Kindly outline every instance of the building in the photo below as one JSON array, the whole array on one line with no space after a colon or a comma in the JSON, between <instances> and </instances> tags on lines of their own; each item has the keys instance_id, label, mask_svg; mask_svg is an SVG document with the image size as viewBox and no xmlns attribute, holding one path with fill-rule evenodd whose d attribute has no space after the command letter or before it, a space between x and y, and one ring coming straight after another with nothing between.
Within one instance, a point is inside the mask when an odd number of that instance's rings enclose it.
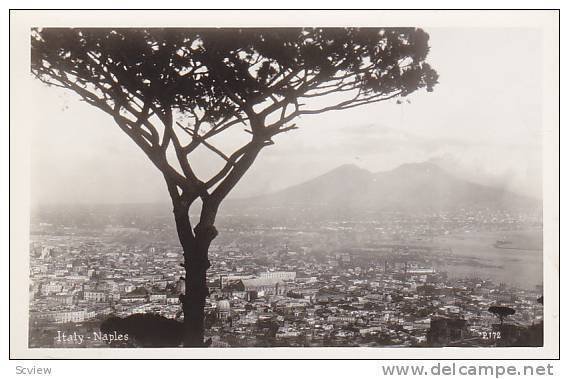
<instances>
[{"instance_id":1,"label":"building","mask_svg":"<svg viewBox=\"0 0 569 379\"><path fill-rule=\"evenodd\" d=\"M259 275L260 278L271 279L278 279L284 281L295 281L296 277L296 272L278 271L266 271L268 272L264 272Z\"/></svg>"},{"instance_id":2,"label":"building","mask_svg":"<svg viewBox=\"0 0 569 379\"><path fill-rule=\"evenodd\" d=\"M327 320L328 322L333 323L346 323L351 324L356 322L356 318L351 316L329 316Z\"/></svg>"},{"instance_id":3,"label":"building","mask_svg":"<svg viewBox=\"0 0 569 379\"><path fill-rule=\"evenodd\" d=\"M166 303L169 304L179 304L180 302L180 295L176 294L168 294L166 297Z\"/></svg>"},{"instance_id":4,"label":"building","mask_svg":"<svg viewBox=\"0 0 569 379\"><path fill-rule=\"evenodd\" d=\"M84 291L83 295L83 299L89 301L99 302L103 302L107 301L107 294L103 291Z\"/></svg>"},{"instance_id":5,"label":"building","mask_svg":"<svg viewBox=\"0 0 569 379\"><path fill-rule=\"evenodd\" d=\"M413 268L405 270L407 271L405 272L410 275L425 275L432 274L436 273L436 270L433 268Z\"/></svg>"},{"instance_id":6,"label":"building","mask_svg":"<svg viewBox=\"0 0 569 379\"><path fill-rule=\"evenodd\" d=\"M263 278L245 279L240 281L242 285L242 290L246 292L255 291L261 296L266 295L281 295L286 294L290 287L288 283L277 277L278 278Z\"/></svg>"},{"instance_id":7,"label":"building","mask_svg":"<svg viewBox=\"0 0 569 379\"><path fill-rule=\"evenodd\" d=\"M51 294L53 293L57 293L62 292L63 288L64 287L60 284L56 283L48 283L41 286L41 293L46 296Z\"/></svg>"},{"instance_id":8,"label":"building","mask_svg":"<svg viewBox=\"0 0 569 379\"><path fill-rule=\"evenodd\" d=\"M121 297L121 302L125 302L129 303L136 302L146 302L148 299L148 292L145 288L141 287L140 287L122 296Z\"/></svg>"},{"instance_id":9,"label":"building","mask_svg":"<svg viewBox=\"0 0 569 379\"><path fill-rule=\"evenodd\" d=\"M167 294L164 292L154 292L149 295L149 301L151 302L166 303L167 301Z\"/></svg>"},{"instance_id":10,"label":"building","mask_svg":"<svg viewBox=\"0 0 569 379\"><path fill-rule=\"evenodd\" d=\"M225 299L221 299L223 300L218 301L216 310L217 314L217 316L220 320L224 321L229 319L231 315L231 306L229 301Z\"/></svg>"},{"instance_id":11,"label":"building","mask_svg":"<svg viewBox=\"0 0 569 379\"><path fill-rule=\"evenodd\" d=\"M73 323L82 322L87 319L85 310L70 309L72 310L55 311L38 313L31 314L31 319L34 321L45 321L54 323L59 324L73 322Z\"/></svg>"},{"instance_id":12,"label":"building","mask_svg":"<svg viewBox=\"0 0 569 379\"><path fill-rule=\"evenodd\" d=\"M74 302L74 296L71 294L57 294L54 298L55 302L58 304L68 305L72 305Z\"/></svg>"}]
</instances>

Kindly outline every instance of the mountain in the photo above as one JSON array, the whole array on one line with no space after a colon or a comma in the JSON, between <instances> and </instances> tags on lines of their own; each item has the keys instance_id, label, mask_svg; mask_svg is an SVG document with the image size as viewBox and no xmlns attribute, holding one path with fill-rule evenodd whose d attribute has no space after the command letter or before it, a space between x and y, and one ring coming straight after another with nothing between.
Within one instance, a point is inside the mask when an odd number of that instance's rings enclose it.
<instances>
[{"instance_id":1,"label":"mountain","mask_svg":"<svg viewBox=\"0 0 569 379\"><path fill-rule=\"evenodd\" d=\"M335 212L350 211L365 211L370 212L386 210L415 211L432 211L487 208L494 209L509 209L536 208L540 206L537 200L512 193L500 188L490 187L466 181L452 175L432 162L405 164L390 171L373 173L353 165L344 165L311 180L274 193L242 200L232 200L232 205L238 206L245 210L253 208L257 209L278 208L311 210L326 210Z\"/></svg>"}]
</instances>

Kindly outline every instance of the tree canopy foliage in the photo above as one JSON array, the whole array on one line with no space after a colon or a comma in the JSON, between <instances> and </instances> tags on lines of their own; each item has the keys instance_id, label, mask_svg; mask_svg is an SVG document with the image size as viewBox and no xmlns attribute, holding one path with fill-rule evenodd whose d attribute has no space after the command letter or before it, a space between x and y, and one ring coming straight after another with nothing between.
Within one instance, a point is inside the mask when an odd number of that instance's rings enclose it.
<instances>
[{"instance_id":1,"label":"tree canopy foliage","mask_svg":"<svg viewBox=\"0 0 569 379\"><path fill-rule=\"evenodd\" d=\"M500 321L503 322L504 317L510 316L516 313L515 309L509 307L503 306L490 306L488 310L490 312L494 314L499 317Z\"/></svg>"}]
</instances>

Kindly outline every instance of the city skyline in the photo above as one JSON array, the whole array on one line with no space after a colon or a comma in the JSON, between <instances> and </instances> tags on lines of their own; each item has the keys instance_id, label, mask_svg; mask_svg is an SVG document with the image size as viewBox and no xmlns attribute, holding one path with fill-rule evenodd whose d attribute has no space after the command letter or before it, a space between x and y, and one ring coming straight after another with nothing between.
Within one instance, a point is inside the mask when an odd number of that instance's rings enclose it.
<instances>
[{"instance_id":1,"label":"city skyline","mask_svg":"<svg viewBox=\"0 0 569 379\"><path fill-rule=\"evenodd\" d=\"M434 219L431 213L422 216L391 212L367 221L327 219L274 221L235 215L220 224L220 236L210 250L211 270L207 283L209 295L206 301L206 338L211 338L211 347L312 347L323 346L416 347L451 346L457 347L538 346L542 345L543 307L538 301L543 292L540 221L531 217L501 211L444 213ZM183 271L179 266L183 254L161 215L125 216L110 223L93 215L79 215L80 224L67 217L60 219L57 211L33 222L30 246L30 347L170 347L179 345L181 336L175 322L168 326L167 320L181 321L179 295L184 292ZM514 309L507 322L515 332L503 332L489 308L497 305ZM128 320L143 322L147 322L165 323L160 333L152 335L128 326ZM127 334L128 340L116 340Z\"/></svg>"}]
</instances>

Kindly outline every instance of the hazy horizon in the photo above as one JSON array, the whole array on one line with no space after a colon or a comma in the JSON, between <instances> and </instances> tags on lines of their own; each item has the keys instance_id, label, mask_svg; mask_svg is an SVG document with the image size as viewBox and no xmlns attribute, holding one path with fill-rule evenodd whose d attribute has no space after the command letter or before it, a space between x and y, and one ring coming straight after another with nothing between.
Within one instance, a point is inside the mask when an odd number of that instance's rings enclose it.
<instances>
[{"instance_id":1,"label":"hazy horizon","mask_svg":"<svg viewBox=\"0 0 569 379\"><path fill-rule=\"evenodd\" d=\"M450 175L459 179L461 179L438 164L429 160L430 161L418 162L408 162L400 165L391 170L371 171L361 167L353 163L346 163L326 171L320 173L315 176L296 183L292 183L288 186L260 194L258 195L269 195L301 185L328 174L343 167L350 166L368 172L373 175L383 173L387 173L396 170L405 165L419 165L432 164L437 166ZM170 205L170 200L167 196L162 199L156 199L155 201L137 202L74 202L40 203L32 204L35 209L43 206L55 206L59 205L70 206L76 205L80 206L85 205L110 205L108 206L117 205ZM251 198L257 195L251 196L233 196L229 197L229 200L239 200ZM502 187L490 184L471 182L498 189L506 189ZM528 199L541 200L537 198L512 191L508 191L514 194L527 197ZM469 182L469 180L464 181Z\"/></svg>"}]
</instances>

